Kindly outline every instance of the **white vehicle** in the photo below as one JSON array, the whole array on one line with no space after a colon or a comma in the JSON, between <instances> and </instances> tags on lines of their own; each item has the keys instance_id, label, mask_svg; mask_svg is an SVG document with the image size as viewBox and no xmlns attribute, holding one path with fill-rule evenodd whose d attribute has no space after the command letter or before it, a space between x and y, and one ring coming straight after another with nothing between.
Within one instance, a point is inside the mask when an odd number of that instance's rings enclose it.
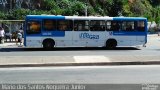
<instances>
[{"instance_id":1,"label":"white vehicle","mask_svg":"<svg viewBox=\"0 0 160 90\"><path fill-rule=\"evenodd\" d=\"M92 16L88 17L76 16L65 16L45 15L27 15L26 18L25 22L24 37L24 45L27 47L41 47L51 49L49 48L58 47L109 47L107 48L123 47L144 46L147 42L147 19L142 17L96 17Z\"/></svg>"}]
</instances>

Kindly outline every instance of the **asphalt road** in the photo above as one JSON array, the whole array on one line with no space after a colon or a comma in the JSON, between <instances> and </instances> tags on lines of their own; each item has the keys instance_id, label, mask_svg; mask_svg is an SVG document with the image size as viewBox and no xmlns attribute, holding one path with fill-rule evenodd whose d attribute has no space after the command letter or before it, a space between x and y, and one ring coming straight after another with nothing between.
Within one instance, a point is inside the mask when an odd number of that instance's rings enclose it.
<instances>
[{"instance_id":1,"label":"asphalt road","mask_svg":"<svg viewBox=\"0 0 160 90\"><path fill-rule=\"evenodd\" d=\"M24 84L28 83L41 84L56 84L60 83L67 84L147 84L145 83L154 84L160 84L160 77L159 79L160 73L160 65L147 65L141 66L135 65L137 66L97 66L69 67L49 67L21 68L0 68L0 82L1 84L8 83L17 84L19 83Z\"/></svg>"},{"instance_id":2,"label":"asphalt road","mask_svg":"<svg viewBox=\"0 0 160 90\"><path fill-rule=\"evenodd\" d=\"M18 60L18 62L30 63L32 59L33 60L35 60L32 62L40 62L37 60L46 60L46 64L48 59L50 63L51 62L83 62L83 61L88 59L88 61L92 60L93 62L96 60L99 62L122 62L139 61L159 61L160 59L160 49L156 49L152 48L151 49L147 48L138 49L134 48L118 48L114 50L108 50L104 48L63 48L65 49L59 48L54 50L46 51L42 49L32 49L16 48L12 48L14 49L8 48L10 49L5 48L5 50L2 49L0 53L0 57L1 61L2 59L4 60L0 62L5 62L4 59L9 61L6 62L14 62L13 60ZM24 60L25 61L20 61L20 60ZM27 61L30 60L29 62ZM78 56L78 60L77 58ZM11 60L12 58L12 61Z\"/></svg>"},{"instance_id":3,"label":"asphalt road","mask_svg":"<svg viewBox=\"0 0 160 90\"><path fill-rule=\"evenodd\" d=\"M109 61L129 61L159 61L160 59L160 42L159 37L157 37L151 36L153 37L149 37L148 40L147 47L141 47L140 49L134 48L117 48L113 50L109 50L105 48L56 48L52 50L47 51L43 49L39 48L5 48L1 48L0 50L0 54L1 58L0 59L5 59L2 57L7 57L12 58L12 56L16 59L15 57L22 57L27 58L28 56L31 60L33 56L34 58L34 59L38 57L46 57L44 58L50 57L50 59L51 59L57 56L59 57L58 60L60 61L62 56L64 59L68 57L72 59L76 58L74 57L85 56L91 57L94 56L100 56L101 59L105 57ZM85 57L84 59L86 59Z\"/></svg>"},{"instance_id":4,"label":"asphalt road","mask_svg":"<svg viewBox=\"0 0 160 90\"><path fill-rule=\"evenodd\" d=\"M140 89L132 89L134 88L129 89L123 88L125 84L148 84L146 83L153 84L160 84L160 65L151 65L141 66L135 65L137 66L103 66L73 67L45 67L19 68L0 68L0 84L9 83L16 84L20 83L23 84L31 84L29 83L38 84L54 84L58 83L77 84L110 84L108 85L113 84L119 85L120 83L122 86L120 89L118 85L118 89L113 89L114 86L110 85L107 89L111 90L142 90L142 88L140 85ZM0 51L0 60L4 57L10 58L13 61L9 61L14 63L14 59L16 60L20 57L19 63L24 62L22 59L26 59L26 61L28 61L34 58L34 59L43 57L49 58L53 61L53 57L58 57L57 62L62 60L60 60L60 58L67 59L71 57L79 59L80 57L78 56L84 56L85 60L87 60L85 56L89 57L98 56L93 58L97 58L96 60L104 59L106 56L105 60L108 60L108 62L124 61L138 61L157 60L155 61L160 60L160 44L159 37L151 37L153 38L149 38L149 40L147 44L147 47L142 47L141 49L133 48L117 48L113 50L108 50L104 48L58 48L48 51L41 49L36 49L32 48L28 49L24 48L1 48ZM92 88L90 89L84 89L87 90L97 90ZM101 87L102 89L97 88L99 89L98 90L106 90L105 89ZM35 61L37 63L38 61L39 60ZM158 89L153 89L156 90L160 90Z\"/></svg>"}]
</instances>

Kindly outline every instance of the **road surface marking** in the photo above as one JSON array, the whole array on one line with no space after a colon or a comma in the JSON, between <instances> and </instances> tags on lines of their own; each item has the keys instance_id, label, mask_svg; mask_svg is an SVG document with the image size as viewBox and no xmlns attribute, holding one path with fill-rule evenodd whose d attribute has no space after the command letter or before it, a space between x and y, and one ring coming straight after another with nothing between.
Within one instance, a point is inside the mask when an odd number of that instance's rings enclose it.
<instances>
[{"instance_id":1,"label":"road surface marking","mask_svg":"<svg viewBox=\"0 0 160 90\"><path fill-rule=\"evenodd\" d=\"M108 58L104 56L75 56L73 57L76 63L86 63L90 62L90 63L103 62L110 62L109 58Z\"/></svg>"}]
</instances>

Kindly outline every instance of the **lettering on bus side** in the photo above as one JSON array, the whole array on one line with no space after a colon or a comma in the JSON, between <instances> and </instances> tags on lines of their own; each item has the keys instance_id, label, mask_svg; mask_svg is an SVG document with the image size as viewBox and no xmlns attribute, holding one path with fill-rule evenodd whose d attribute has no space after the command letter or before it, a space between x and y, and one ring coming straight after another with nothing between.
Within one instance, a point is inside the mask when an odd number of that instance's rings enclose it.
<instances>
[{"instance_id":1,"label":"lettering on bus side","mask_svg":"<svg viewBox=\"0 0 160 90\"><path fill-rule=\"evenodd\" d=\"M47 35L45 36L52 35L52 33L44 32L46 33L42 33L42 35Z\"/></svg>"},{"instance_id":2,"label":"lettering on bus side","mask_svg":"<svg viewBox=\"0 0 160 90\"><path fill-rule=\"evenodd\" d=\"M87 33L82 33L78 36L82 39L99 39L99 35L95 35Z\"/></svg>"}]
</instances>

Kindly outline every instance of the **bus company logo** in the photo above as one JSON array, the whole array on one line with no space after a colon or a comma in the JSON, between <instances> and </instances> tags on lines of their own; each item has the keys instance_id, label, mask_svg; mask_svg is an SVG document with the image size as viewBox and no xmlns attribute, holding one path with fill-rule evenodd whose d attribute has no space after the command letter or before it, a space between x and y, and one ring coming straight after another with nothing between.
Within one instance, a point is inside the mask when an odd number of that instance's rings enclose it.
<instances>
[{"instance_id":1,"label":"bus company logo","mask_svg":"<svg viewBox=\"0 0 160 90\"><path fill-rule=\"evenodd\" d=\"M109 32L109 35L113 35L113 32Z\"/></svg>"},{"instance_id":2,"label":"bus company logo","mask_svg":"<svg viewBox=\"0 0 160 90\"><path fill-rule=\"evenodd\" d=\"M80 38L85 39L99 39L99 35L95 35L87 33L81 33L79 36Z\"/></svg>"}]
</instances>

